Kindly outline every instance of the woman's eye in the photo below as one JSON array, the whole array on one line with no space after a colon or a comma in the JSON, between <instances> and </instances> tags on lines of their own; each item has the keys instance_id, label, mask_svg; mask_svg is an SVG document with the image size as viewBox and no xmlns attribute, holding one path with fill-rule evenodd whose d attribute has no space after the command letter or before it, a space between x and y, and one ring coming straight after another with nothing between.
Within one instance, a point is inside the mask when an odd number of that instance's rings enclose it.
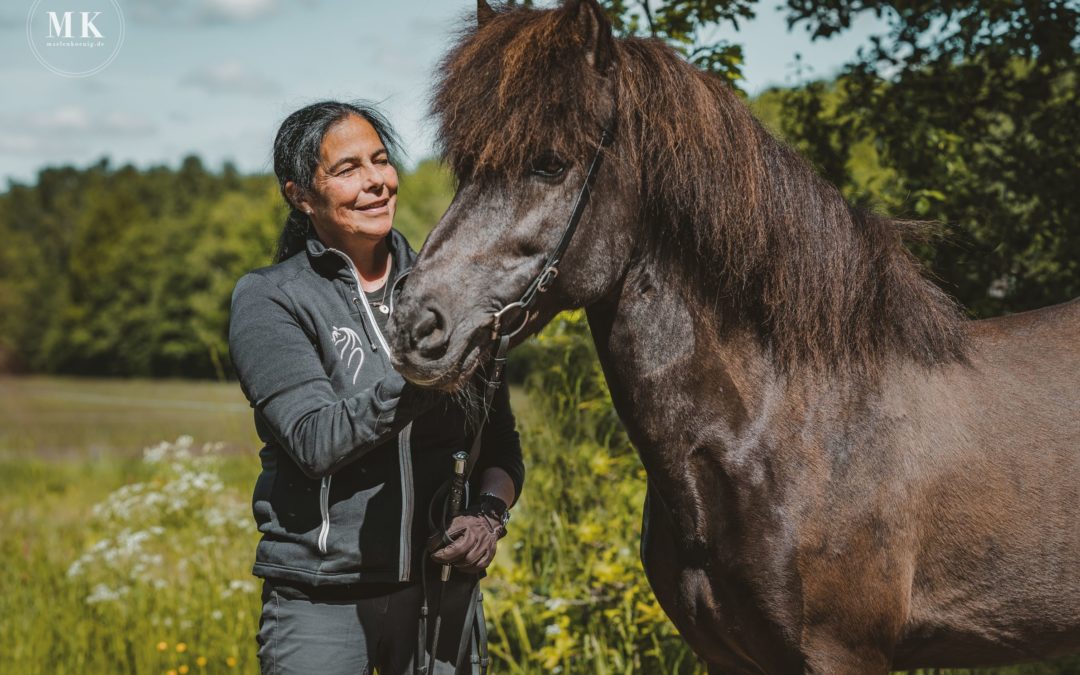
<instances>
[{"instance_id":1,"label":"woman's eye","mask_svg":"<svg viewBox=\"0 0 1080 675\"><path fill-rule=\"evenodd\" d=\"M545 178L551 179L560 177L564 172L566 168L565 162L557 155L551 152L547 152L540 155L531 161L530 166L531 172L535 175Z\"/></svg>"},{"instance_id":2,"label":"woman's eye","mask_svg":"<svg viewBox=\"0 0 1080 675\"><path fill-rule=\"evenodd\" d=\"M345 176L350 174L355 170L356 166L351 166L342 170L335 174L335 176Z\"/></svg>"}]
</instances>

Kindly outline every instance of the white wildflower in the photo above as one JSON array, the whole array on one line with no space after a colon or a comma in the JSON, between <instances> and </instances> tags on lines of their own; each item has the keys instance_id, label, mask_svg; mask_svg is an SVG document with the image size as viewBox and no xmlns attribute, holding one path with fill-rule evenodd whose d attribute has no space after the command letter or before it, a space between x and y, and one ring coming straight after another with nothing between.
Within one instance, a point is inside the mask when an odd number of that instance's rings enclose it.
<instances>
[{"instance_id":1,"label":"white wildflower","mask_svg":"<svg viewBox=\"0 0 1080 675\"><path fill-rule=\"evenodd\" d=\"M115 589L111 588L105 584L100 583L95 586L85 600L86 604L96 604L96 603L117 601L127 594L129 589L125 587L120 587Z\"/></svg>"}]
</instances>

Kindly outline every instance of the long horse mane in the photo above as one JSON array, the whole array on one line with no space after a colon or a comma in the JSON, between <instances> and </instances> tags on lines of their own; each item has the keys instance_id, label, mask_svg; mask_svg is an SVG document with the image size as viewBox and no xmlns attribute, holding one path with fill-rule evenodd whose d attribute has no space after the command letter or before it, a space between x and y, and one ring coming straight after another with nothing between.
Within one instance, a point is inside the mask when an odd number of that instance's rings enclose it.
<instances>
[{"instance_id":1,"label":"long horse mane","mask_svg":"<svg viewBox=\"0 0 1080 675\"><path fill-rule=\"evenodd\" d=\"M965 358L965 320L954 301L926 278L904 242L919 226L855 209L798 154L769 134L729 86L692 66L661 41L629 37L611 42L611 67L606 78L586 60L586 46L570 9L542 10L515 8L501 11L477 29L466 29L442 63L432 106L439 125L438 141L444 158L459 178L521 177L530 158L545 150L584 162L595 149L601 127L614 119L617 139L608 161L638 181L645 239L655 255L674 256L686 282L698 290L722 322L754 326L782 364L876 371L891 353L907 356L929 366Z\"/></svg>"}]
</instances>

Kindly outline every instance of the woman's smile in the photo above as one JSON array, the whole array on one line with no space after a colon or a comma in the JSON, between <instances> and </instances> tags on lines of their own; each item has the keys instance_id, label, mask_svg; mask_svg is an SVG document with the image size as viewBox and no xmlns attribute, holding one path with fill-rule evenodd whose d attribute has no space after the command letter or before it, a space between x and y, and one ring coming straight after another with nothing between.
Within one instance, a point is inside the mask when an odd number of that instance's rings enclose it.
<instances>
[{"instance_id":1,"label":"woman's smile","mask_svg":"<svg viewBox=\"0 0 1080 675\"><path fill-rule=\"evenodd\" d=\"M382 199L376 200L360 206L355 209L369 216L384 215L389 213L390 209L390 198L384 198Z\"/></svg>"}]
</instances>

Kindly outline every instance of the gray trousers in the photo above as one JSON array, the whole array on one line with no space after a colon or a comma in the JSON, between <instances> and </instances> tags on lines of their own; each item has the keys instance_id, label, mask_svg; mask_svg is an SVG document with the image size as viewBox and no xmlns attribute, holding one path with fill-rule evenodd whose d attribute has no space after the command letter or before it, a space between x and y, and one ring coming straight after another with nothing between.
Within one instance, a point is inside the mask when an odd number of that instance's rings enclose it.
<instances>
[{"instance_id":1,"label":"gray trousers","mask_svg":"<svg viewBox=\"0 0 1080 675\"><path fill-rule=\"evenodd\" d=\"M420 634L420 618L423 595L422 584L416 583L390 593L362 599L300 599L284 596L276 590L271 582L264 582L262 612L257 636L259 661L263 675L317 674L324 675L370 675L377 670L380 675L415 675ZM473 628L476 620L483 622L478 579L455 572L445 588L438 651L431 675L470 675L480 672L478 653L487 653L476 642L487 637ZM426 647L421 665L425 664L432 645L440 595L438 582L429 580L429 613L426 623Z\"/></svg>"}]
</instances>

